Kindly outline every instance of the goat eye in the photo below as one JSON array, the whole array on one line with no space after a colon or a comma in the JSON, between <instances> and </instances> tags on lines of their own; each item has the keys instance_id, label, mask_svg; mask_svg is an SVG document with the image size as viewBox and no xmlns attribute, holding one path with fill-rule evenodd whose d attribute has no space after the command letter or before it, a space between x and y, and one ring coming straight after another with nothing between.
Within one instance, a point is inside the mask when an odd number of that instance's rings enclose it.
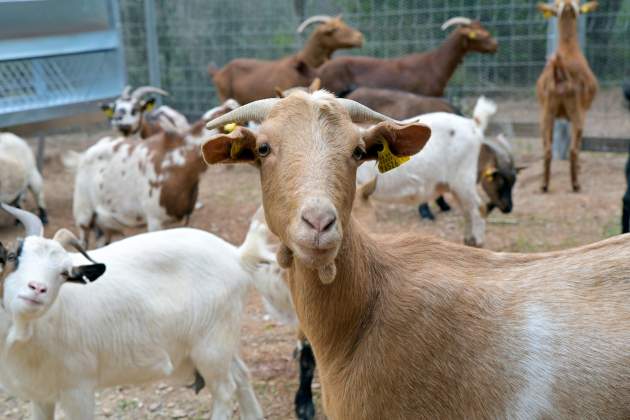
<instances>
[{"instance_id":1,"label":"goat eye","mask_svg":"<svg viewBox=\"0 0 630 420\"><path fill-rule=\"evenodd\" d=\"M355 160L360 161L365 157L366 152L360 147L356 147L353 152L352 156Z\"/></svg>"},{"instance_id":2,"label":"goat eye","mask_svg":"<svg viewBox=\"0 0 630 420\"><path fill-rule=\"evenodd\" d=\"M271 148L269 144L267 143L262 143L262 144L258 146L258 155L262 157L265 157L269 155L271 151Z\"/></svg>"}]
</instances>

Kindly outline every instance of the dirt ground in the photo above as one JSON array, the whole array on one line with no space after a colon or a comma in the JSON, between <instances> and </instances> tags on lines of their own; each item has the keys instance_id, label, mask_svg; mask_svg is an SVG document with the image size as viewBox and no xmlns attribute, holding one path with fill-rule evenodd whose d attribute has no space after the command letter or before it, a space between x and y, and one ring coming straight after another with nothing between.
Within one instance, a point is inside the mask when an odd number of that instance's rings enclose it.
<instances>
[{"instance_id":1,"label":"dirt ground","mask_svg":"<svg viewBox=\"0 0 630 420\"><path fill-rule=\"evenodd\" d=\"M486 248L501 251L532 252L563 249L593 242L619 233L620 204L625 187L624 170L626 155L582 153L582 193L571 193L567 162L554 162L550 193L543 195L539 190L541 171L539 139L515 139L517 161L531 165L520 174L514 192L514 212L506 215L495 212L488 219ZM296 336L290 328L280 325L266 316L258 295L252 290L247 307L242 336L242 354L250 370L254 386L268 419L293 419L293 397L297 382L296 362L291 358ZM257 173L254 168L245 165L230 169L218 166L209 168L203 177L200 190L200 199L205 205L191 217L191 226L212 232L238 245L243 239L250 219L260 202L260 192ZM211 396L206 390L197 396L190 390L177 385L160 383L139 387L121 387L100 391L97 398L96 418L129 419L210 418ZM64 170L60 160L60 153L69 148L82 149L97 135L57 136L48 140L44 178L51 223L45 231L50 236L60 227L73 227L72 204L73 175ZM371 228L382 233L413 230L457 242L463 240L462 219L457 208L448 213L438 213L436 206L432 205L438 219L434 222L421 221L415 207L392 205L377 205L377 223ZM19 419L28 417L28 404L0 392L0 419ZM21 232L17 227L0 225L0 240L8 242Z\"/></svg>"}]
</instances>

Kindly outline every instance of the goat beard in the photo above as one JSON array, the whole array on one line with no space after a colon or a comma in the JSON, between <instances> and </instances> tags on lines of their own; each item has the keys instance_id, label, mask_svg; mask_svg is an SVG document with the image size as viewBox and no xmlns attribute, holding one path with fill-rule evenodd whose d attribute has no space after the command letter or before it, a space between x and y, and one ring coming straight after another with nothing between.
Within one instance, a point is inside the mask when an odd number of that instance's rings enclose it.
<instances>
[{"instance_id":1,"label":"goat beard","mask_svg":"<svg viewBox=\"0 0 630 420\"><path fill-rule=\"evenodd\" d=\"M317 269L319 280L325 285L331 284L335 280L337 271L335 262L333 261ZM294 256L292 251L286 245L282 244L277 252L276 258L278 263L280 267L284 269L288 269L292 265Z\"/></svg>"}]
</instances>

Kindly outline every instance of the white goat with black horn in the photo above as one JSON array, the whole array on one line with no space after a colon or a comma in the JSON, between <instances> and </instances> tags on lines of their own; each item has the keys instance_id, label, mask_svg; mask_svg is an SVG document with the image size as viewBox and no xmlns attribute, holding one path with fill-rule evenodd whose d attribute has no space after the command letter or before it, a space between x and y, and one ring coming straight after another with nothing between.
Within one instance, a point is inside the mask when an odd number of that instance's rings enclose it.
<instances>
[{"instance_id":1,"label":"white goat with black horn","mask_svg":"<svg viewBox=\"0 0 630 420\"><path fill-rule=\"evenodd\" d=\"M248 288L260 263L268 262L258 248L260 232L252 231L240 249L209 233L193 229L176 229L136 236L86 254L72 233L66 230L58 231L53 240L42 237L42 224L35 215L4 205L4 209L23 223L27 236L9 249L0 244L0 358L0 385L4 391L16 397L32 401L32 418L36 420L52 420L58 402L69 420L88 420L94 418L94 390L113 386L138 384L169 378L188 384L195 378L196 391L206 384L213 395L213 420L232 419L232 396L237 395L242 419L261 420L263 414L249 381L247 369L238 354L241 319ZM63 246L74 247L79 253L68 253Z\"/></svg>"}]
</instances>

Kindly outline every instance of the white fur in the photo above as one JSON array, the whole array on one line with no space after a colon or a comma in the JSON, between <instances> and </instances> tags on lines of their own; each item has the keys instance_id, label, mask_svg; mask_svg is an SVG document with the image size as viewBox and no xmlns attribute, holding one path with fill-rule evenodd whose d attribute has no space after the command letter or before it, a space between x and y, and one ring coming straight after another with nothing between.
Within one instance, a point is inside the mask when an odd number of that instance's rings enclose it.
<instances>
[{"instance_id":1,"label":"white fur","mask_svg":"<svg viewBox=\"0 0 630 420\"><path fill-rule=\"evenodd\" d=\"M28 188L32 192L39 208L46 209L43 188L43 180L37 168L35 159L32 151L26 142L19 137L11 133L0 133L0 202L9 204L22 199Z\"/></svg>"},{"instance_id":2,"label":"white fur","mask_svg":"<svg viewBox=\"0 0 630 420\"><path fill-rule=\"evenodd\" d=\"M241 316L247 289L260 259L256 233L249 235L240 249L209 233L192 229L174 229L131 237L90 253L93 259L106 264L107 270L103 276L89 285L64 284L60 273L76 264L90 264L79 254L68 253L55 241L32 236L25 240L18 270L8 275L5 281L4 310L0 309L0 379L4 389L17 397L34 400L34 413L46 413L59 402L70 420L93 419L95 389L124 384L136 384L168 377L191 382L195 368L203 377L214 398L213 419L229 419L232 413L230 398L237 392L243 418L261 419L262 413L247 377L247 372L238 355ZM44 305L34 307L16 296L29 294L27 281L39 281L49 287L47 296L41 296ZM10 336L17 327L23 331L15 340Z\"/></svg>"},{"instance_id":3,"label":"white fur","mask_svg":"<svg viewBox=\"0 0 630 420\"><path fill-rule=\"evenodd\" d=\"M496 106L482 96L478 101L473 119L463 117L448 113L431 113L408 119L405 123L420 122L429 126L432 131L430 140L420 153L413 156L410 161L391 171L380 175L375 163L368 163L361 166L357 173L357 181L361 184L368 182L377 176L377 186L371 197L379 201L408 203L415 204L429 201L442 193L440 187L453 193L464 212L465 224L465 242L479 246L483 244L485 233L485 222L479 210L481 202L477 189L477 173L479 152L483 138L483 130L487 125L489 117L496 111Z\"/></svg>"},{"instance_id":4,"label":"white fur","mask_svg":"<svg viewBox=\"0 0 630 420\"><path fill-rule=\"evenodd\" d=\"M172 222L172 217L168 215L160 203L160 196L163 188L162 183L170 176L169 169L187 165L186 155L199 149L199 145L206 135L194 136L189 134L184 136L185 142L183 146L169 150L164 156L161 165L161 173L156 173L154 165L151 161L152 151L148 143L142 142L136 143L131 151L129 145L119 146L126 138L117 138L105 137L79 156L69 155L63 161L72 169L76 166L76 174L73 207L73 212L76 225L80 227L90 226L93 220L97 227L106 232L118 232L126 227L147 226L149 231L161 230L165 223ZM83 242L87 239L82 228L81 233Z\"/></svg>"},{"instance_id":5,"label":"white fur","mask_svg":"<svg viewBox=\"0 0 630 420\"><path fill-rule=\"evenodd\" d=\"M157 117L158 123L163 130L176 132L183 133L190 129L190 126L185 116L172 108L164 105L151 112L153 114Z\"/></svg>"}]
</instances>

